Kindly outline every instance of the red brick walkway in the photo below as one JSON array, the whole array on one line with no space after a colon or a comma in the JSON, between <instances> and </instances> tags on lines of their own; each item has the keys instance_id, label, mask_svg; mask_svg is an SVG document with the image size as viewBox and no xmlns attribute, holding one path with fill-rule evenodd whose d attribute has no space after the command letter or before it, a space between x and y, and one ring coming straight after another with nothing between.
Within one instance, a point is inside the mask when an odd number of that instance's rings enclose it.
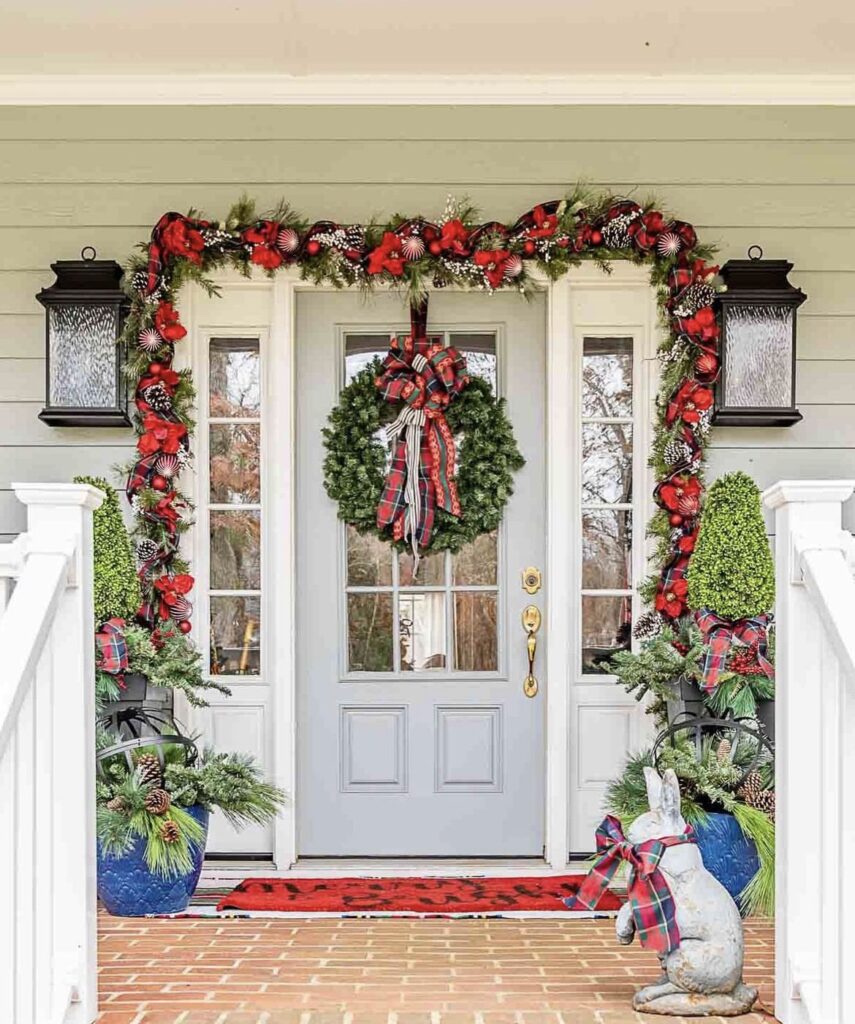
<instances>
[{"instance_id":1,"label":"red brick walkway","mask_svg":"<svg viewBox=\"0 0 855 1024\"><path fill-rule=\"evenodd\" d=\"M629 1007L634 989L655 979L657 965L653 954L615 944L612 920L415 920L411 919L219 920L127 920L100 916L100 1024L627 1024L658 1019L635 1014ZM746 982L761 985L761 998L771 1006L773 965L772 926L766 921L747 924ZM734 1020L768 1024L773 1018L758 1012Z\"/></svg>"}]
</instances>

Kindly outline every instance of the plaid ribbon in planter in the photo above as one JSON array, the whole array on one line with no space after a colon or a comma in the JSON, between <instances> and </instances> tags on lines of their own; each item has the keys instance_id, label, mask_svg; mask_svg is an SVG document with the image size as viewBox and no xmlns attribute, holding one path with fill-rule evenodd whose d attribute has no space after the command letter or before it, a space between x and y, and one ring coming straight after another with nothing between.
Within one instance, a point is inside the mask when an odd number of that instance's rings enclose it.
<instances>
[{"instance_id":1,"label":"plaid ribbon in planter","mask_svg":"<svg viewBox=\"0 0 855 1024\"><path fill-rule=\"evenodd\" d=\"M403 404L400 413L386 429L387 438L394 447L391 466L386 478L377 511L377 523L380 528L392 526L394 540L409 539L414 553L414 576L417 570L419 549L429 547L437 506L458 517L461 512L455 482L455 443L444 414L448 405L468 384L465 358L453 347L444 348L429 340L426 333L427 304L411 309L411 333L400 343L394 337L376 384L385 401Z\"/></svg>"},{"instance_id":2,"label":"plaid ribbon in planter","mask_svg":"<svg viewBox=\"0 0 855 1024\"><path fill-rule=\"evenodd\" d=\"M123 673L129 669L129 656L127 644L124 634L125 622L118 618L112 618L102 625L101 629L96 635L99 655L98 666L101 670L111 675L118 676L117 680L120 686L124 686Z\"/></svg>"},{"instance_id":3,"label":"plaid ribbon in planter","mask_svg":"<svg viewBox=\"0 0 855 1024\"><path fill-rule=\"evenodd\" d=\"M708 609L701 609L695 613L696 623L707 646L707 651L702 664L703 691L709 693L715 690L720 674L725 668L733 644L740 644L754 649L759 670L770 679L774 678L774 667L767 657L767 634L770 616L765 613L754 617L733 621L722 618Z\"/></svg>"},{"instance_id":4,"label":"plaid ribbon in planter","mask_svg":"<svg viewBox=\"0 0 855 1024\"><path fill-rule=\"evenodd\" d=\"M666 954L680 946L680 934L676 921L674 901L669 886L659 867L660 860L668 847L696 842L694 833L689 825L682 836L668 836L633 845L624 837L620 820L609 814L596 830L598 858L576 895L564 901L570 910L593 910L606 891L621 862L626 861L630 866L627 891L633 917L641 946Z\"/></svg>"}]
</instances>

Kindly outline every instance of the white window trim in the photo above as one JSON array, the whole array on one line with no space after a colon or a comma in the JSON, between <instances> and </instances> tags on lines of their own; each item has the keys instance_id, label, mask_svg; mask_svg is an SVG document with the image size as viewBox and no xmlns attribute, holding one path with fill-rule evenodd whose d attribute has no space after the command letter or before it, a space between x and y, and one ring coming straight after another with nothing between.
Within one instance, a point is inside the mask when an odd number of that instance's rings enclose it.
<instances>
[{"instance_id":1,"label":"white window trim","mask_svg":"<svg viewBox=\"0 0 855 1024\"><path fill-rule=\"evenodd\" d=\"M547 647L545 669L546 777L545 862L530 873L565 869L569 842L570 726L575 677L577 627L567 630L568 610L575 618L580 570L577 554L579 526L567 530L579 517L573 467L566 454L578 444L578 408L568 396L568 383L574 380L578 331L572 315L573 288L645 289L648 313L642 324L639 406L647 412L636 443L640 535L652 509L652 474L645 463L652 432L653 399L656 389L656 302L646 269L616 262L610 276L588 263L556 282L540 282L547 293L547 510ZM262 502L265 507L264 566L290 566L290 571L268 573L262 603L263 678L270 680L273 733L269 762L273 779L290 797L275 823L273 856L277 869L285 872L297 864L296 827L295 590L295 348L296 295L300 291L333 289L301 281L295 271L282 271L272 280L242 280L233 275L218 275L217 282L231 289L263 288L272 290L272 316L267 331L262 420L263 481ZM226 336L228 326L199 324L198 288L193 285L179 303L193 343L177 349L176 365L192 365L201 397L207 376L201 348L205 336ZM207 538L197 526L187 533L184 544L200 579L207 573ZM182 483L192 500L199 499L197 474L186 473ZM634 554L636 582L643 577L646 552ZM200 443L201 429L193 442L197 458L206 457L207 443ZM197 617L207 614L201 586L196 596ZM625 324L611 323L611 330L627 332ZM248 328L242 325L234 334L246 336ZM274 442L278 457L271 457Z\"/></svg>"}]
</instances>

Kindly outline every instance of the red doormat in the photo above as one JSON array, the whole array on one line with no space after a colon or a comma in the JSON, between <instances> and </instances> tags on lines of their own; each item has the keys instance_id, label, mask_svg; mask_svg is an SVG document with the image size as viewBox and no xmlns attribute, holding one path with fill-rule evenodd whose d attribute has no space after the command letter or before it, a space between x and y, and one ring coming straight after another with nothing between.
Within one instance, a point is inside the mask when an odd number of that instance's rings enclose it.
<instances>
[{"instance_id":1,"label":"red doormat","mask_svg":"<svg viewBox=\"0 0 855 1024\"><path fill-rule=\"evenodd\" d=\"M533 877L452 878L448 877L320 878L246 879L218 903L216 910L304 914L381 915L409 914L423 916L498 915L513 913L571 914L564 903L566 898L575 894L584 879L583 875ZM606 892L596 907L597 911L607 912L619 909L622 901L615 893Z\"/></svg>"}]
</instances>

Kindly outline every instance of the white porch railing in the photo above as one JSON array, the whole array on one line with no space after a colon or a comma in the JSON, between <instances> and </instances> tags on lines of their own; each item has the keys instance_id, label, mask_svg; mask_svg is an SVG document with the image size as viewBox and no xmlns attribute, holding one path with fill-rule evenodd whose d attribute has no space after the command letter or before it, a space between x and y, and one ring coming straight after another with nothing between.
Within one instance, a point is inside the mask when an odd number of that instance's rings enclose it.
<instances>
[{"instance_id":1,"label":"white porch railing","mask_svg":"<svg viewBox=\"0 0 855 1024\"><path fill-rule=\"evenodd\" d=\"M0 546L0 1020L5 1024L89 1024L97 1015L94 826L94 674L92 588L92 511L104 499L100 491L83 484L14 484L15 495L28 507L28 531L10 544Z\"/></svg>"},{"instance_id":2,"label":"white porch railing","mask_svg":"<svg viewBox=\"0 0 855 1024\"><path fill-rule=\"evenodd\" d=\"M776 810L777 814L776 1015L785 1024L848 1024L855 1020L855 584L852 573L853 537L842 529L842 504L852 496L855 481L783 481L764 493L764 502L776 512L776 656Z\"/></svg>"}]
</instances>

